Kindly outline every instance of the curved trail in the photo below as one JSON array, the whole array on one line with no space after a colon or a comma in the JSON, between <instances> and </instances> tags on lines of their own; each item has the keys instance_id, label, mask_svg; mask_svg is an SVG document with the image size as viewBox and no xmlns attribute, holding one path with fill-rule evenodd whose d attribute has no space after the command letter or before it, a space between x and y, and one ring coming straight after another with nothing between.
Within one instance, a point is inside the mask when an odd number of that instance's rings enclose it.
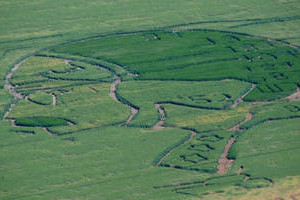
<instances>
[{"instance_id":1,"label":"curved trail","mask_svg":"<svg viewBox=\"0 0 300 200\"><path fill-rule=\"evenodd\" d=\"M116 89L119 83L121 83L121 78L118 76L113 77L116 79L114 80L116 81L112 82L110 89L110 95L113 100L117 102L119 102L119 101L116 94Z\"/></svg>"},{"instance_id":2,"label":"curved trail","mask_svg":"<svg viewBox=\"0 0 300 200\"><path fill-rule=\"evenodd\" d=\"M15 65L14 66L11 70L6 76L4 88L9 91L10 94L13 95L14 99L22 99L25 97L20 93L18 93L15 89L15 87L11 84L11 80L13 76L13 73L28 59L25 59Z\"/></svg>"},{"instance_id":3,"label":"curved trail","mask_svg":"<svg viewBox=\"0 0 300 200\"><path fill-rule=\"evenodd\" d=\"M55 136L56 135L52 133L49 129L44 127L45 128L42 128L47 134L51 136Z\"/></svg>"},{"instance_id":4,"label":"curved trail","mask_svg":"<svg viewBox=\"0 0 300 200\"><path fill-rule=\"evenodd\" d=\"M230 149L234 142L236 138L236 136L232 137L231 137L227 143L225 147L224 152L222 154L220 159L219 160L217 168L218 169L217 173L220 174L224 174L226 173L228 168L231 166L234 161L235 160L229 160L227 157Z\"/></svg>"},{"instance_id":5,"label":"curved trail","mask_svg":"<svg viewBox=\"0 0 300 200\"><path fill-rule=\"evenodd\" d=\"M27 59L27 58L23 60L15 65L14 66L8 74L6 75L4 88L13 96L14 100L22 99L25 97L20 93L18 93L15 89L15 87L11 84L11 80L13 76L13 74ZM10 106L6 113L4 114L3 119L3 120L7 121L11 121L13 128L15 125L14 120L9 120L8 117L10 113L15 105L16 104L10 104Z\"/></svg>"},{"instance_id":6,"label":"curved trail","mask_svg":"<svg viewBox=\"0 0 300 200\"><path fill-rule=\"evenodd\" d=\"M252 120L253 116L253 115L252 113L248 113L244 121L243 121L229 129L231 131L236 131L240 132L240 133L244 131L243 129L240 129L240 127L249 121Z\"/></svg>"},{"instance_id":7,"label":"curved trail","mask_svg":"<svg viewBox=\"0 0 300 200\"><path fill-rule=\"evenodd\" d=\"M55 106L57 105L57 96L53 93L51 93L52 97L52 105Z\"/></svg>"},{"instance_id":8,"label":"curved trail","mask_svg":"<svg viewBox=\"0 0 300 200\"><path fill-rule=\"evenodd\" d=\"M117 102L121 103L126 106L130 108L130 114L128 118L126 119L125 123L122 123L118 126L122 126L122 125L130 123L137 114L138 114L139 110L135 108L130 106L130 105L125 104L118 100L116 92L118 84L120 84L122 82L121 77L117 76L114 76L115 80L116 81L112 82L110 89L110 95L113 100Z\"/></svg>"},{"instance_id":9,"label":"curved trail","mask_svg":"<svg viewBox=\"0 0 300 200\"><path fill-rule=\"evenodd\" d=\"M156 165L157 167L160 166L163 161L173 152L180 146L181 146L180 144L179 146L174 148L171 150L158 161ZM187 143L192 140L197 133L197 132L190 130L191 134L189 138L182 144L183 145Z\"/></svg>"},{"instance_id":10,"label":"curved trail","mask_svg":"<svg viewBox=\"0 0 300 200\"><path fill-rule=\"evenodd\" d=\"M242 102L244 97L250 93L256 86L256 84L252 84L250 89L244 93L244 94L234 101L233 106L232 104L231 108L236 108L240 102Z\"/></svg>"},{"instance_id":11,"label":"curved trail","mask_svg":"<svg viewBox=\"0 0 300 200\"><path fill-rule=\"evenodd\" d=\"M155 130L159 130L165 128L163 125L166 118L166 115L164 109L162 109L162 105L160 104L155 104L155 106L158 111L160 115L161 116L159 121L154 125L153 129Z\"/></svg>"},{"instance_id":12,"label":"curved trail","mask_svg":"<svg viewBox=\"0 0 300 200\"><path fill-rule=\"evenodd\" d=\"M225 174L227 173L227 169L233 164L234 160L231 160L227 158L229 152L232 146L235 141L237 136L232 136L228 141L226 145L223 153L222 154L220 160L219 158L217 169L218 169L217 173L220 174ZM252 120L253 116L252 113L248 113L245 120L241 122L228 130L233 131L237 131L240 133L242 133L244 130L240 128L241 126L251 120Z\"/></svg>"}]
</instances>

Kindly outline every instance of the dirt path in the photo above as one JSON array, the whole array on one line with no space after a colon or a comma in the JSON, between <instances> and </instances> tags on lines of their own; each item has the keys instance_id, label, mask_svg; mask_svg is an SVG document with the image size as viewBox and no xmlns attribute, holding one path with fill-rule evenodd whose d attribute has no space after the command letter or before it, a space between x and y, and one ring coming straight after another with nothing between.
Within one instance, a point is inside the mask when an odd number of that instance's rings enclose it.
<instances>
[{"instance_id":1,"label":"dirt path","mask_svg":"<svg viewBox=\"0 0 300 200\"><path fill-rule=\"evenodd\" d=\"M55 106L57 105L57 96L53 93L51 93L52 97L52 105Z\"/></svg>"},{"instance_id":2,"label":"dirt path","mask_svg":"<svg viewBox=\"0 0 300 200\"><path fill-rule=\"evenodd\" d=\"M157 109L161 116L160 120L154 125L153 129L156 130L160 130L166 128L163 126L166 118L166 114L164 109L162 108L162 104L155 104L156 109ZM176 150L179 146L177 146L171 150L159 160L159 161L156 165L156 166L160 166L160 165L170 154ZM191 135L190 136L182 145L183 145L191 141L197 133L196 131L190 130Z\"/></svg>"},{"instance_id":3,"label":"dirt path","mask_svg":"<svg viewBox=\"0 0 300 200\"><path fill-rule=\"evenodd\" d=\"M159 121L154 125L153 129L158 130L165 128L163 125L165 120L166 116L164 109L162 109L162 105L160 104L155 104L156 109L157 109L160 114L161 117Z\"/></svg>"},{"instance_id":4,"label":"dirt path","mask_svg":"<svg viewBox=\"0 0 300 200\"><path fill-rule=\"evenodd\" d=\"M25 97L20 93L18 93L15 89L15 87L11 84L11 80L13 76L13 74L27 59L24 60L14 66L11 70L6 76L4 88L9 91L10 94L13 95L14 99L22 99Z\"/></svg>"},{"instance_id":5,"label":"dirt path","mask_svg":"<svg viewBox=\"0 0 300 200\"><path fill-rule=\"evenodd\" d=\"M233 160L229 160L227 157L230 149L234 142L236 138L236 136L232 137L231 137L227 143L225 147L224 151L221 156L221 159L220 157L218 164L219 162L217 169L218 169L217 173L220 174L224 174L226 173L228 168L232 165L234 161Z\"/></svg>"},{"instance_id":6,"label":"dirt path","mask_svg":"<svg viewBox=\"0 0 300 200\"><path fill-rule=\"evenodd\" d=\"M300 88L297 88L297 91L289 96L287 97L286 98L291 101L299 101L300 99Z\"/></svg>"},{"instance_id":7,"label":"dirt path","mask_svg":"<svg viewBox=\"0 0 300 200\"><path fill-rule=\"evenodd\" d=\"M180 145L176 147L169 151L166 155L162 157L156 165L157 167L160 166L161 163L173 152L179 147L182 146ZM197 132L190 130L191 135L190 136L186 141L181 145L183 145L189 142L196 136Z\"/></svg>"},{"instance_id":8,"label":"dirt path","mask_svg":"<svg viewBox=\"0 0 300 200\"><path fill-rule=\"evenodd\" d=\"M110 91L110 95L111 97L114 101L119 102L119 101L116 94L116 89L119 83L121 83L121 78L117 76L115 76L115 81L111 84Z\"/></svg>"},{"instance_id":9,"label":"dirt path","mask_svg":"<svg viewBox=\"0 0 300 200\"><path fill-rule=\"evenodd\" d=\"M3 120L8 121L9 121L8 118L9 115L15 105L16 104L11 104L9 109L8 110L4 115Z\"/></svg>"},{"instance_id":10,"label":"dirt path","mask_svg":"<svg viewBox=\"0 0 300 200\"><path fill-rule=\"evenodd\" d=\"M47 134L51 136L55 136L49 129L44 127L45 128L42 128Z\"/></svg>"},{"instance_id":11,"label":"dirt path","mask_svg":"<svg viewBox=\"0 0 300 200\"><path fill-rule=\"evenodd\" d=\"M128 118L127 117L126 124L130 123L137 114L138 114L139 110L133 107L130 107L131 112L129 113L131 113L129 117Z\"/></svg>"},{"instance_id":12,"label":"dirt path","mask_svg":"<svg viewBox=\"0 0 300 200\"><path fill-rule=\"evenodd\" d=\"M118 84L120 84L122 82L121 77L117 76L115 76L115 81L111 84L110 91L110 95L113 100L117 102L121 103L126 106L130 108L130 114L128 118L126 119L125 123L120 124L119 126L120 126L130 123L137 114L138 114L139 110L133 107L132 107L129 105L124 104L118 100L116 92Z\"/></svg>"},{"instance_id":13,"label":"dirt path","mask_svg":"<svg viewBox=\"0 0 300 200\"><path fill-rule=\"evenodd\" d=\"M256 84L252 84L250 89L245 93L237 99L236 99L231 107L231 108L235 108L239 105L238 104L242 102L244 97L250 93L256 86Z\"/></svg>"},{"instance_id":14,"label":"dirt path","mask_svg":"<svg viewBox=\"0 0 300 200\"><path fill-rule=\"evenodd\" d=\"M14 66L8 74L6 75L4 88L12 95L15 100L22 99L25 97L20 93L18 93L15 89L15 87L11 84L11 80L13 76L13 73L28 59L25 59L15 65ZM9 109L8 110L4 115L3 120L8 121L8 117L11 111L15 105L16 104L11 104ZM12 121L12 125L14 126L14 121Z\"/></svg>"},{"instance_id":15,"label":"dirt path","mask_svg":"<svg viewBox=\"0 0 300 200\"><path fill-rule=\"evenodd\" d=\"M217 168L218 169L217 173L220 174L226 174L228 169L229 168L231 167L234 161L227 158L229 152L232 146L235 141L237 136L232 136L228 141L226 145L223 153L222 154L220 159L219 160ZM241 122L228 130L233 131L237 131L241 133L245 130L239 128L241 127L241 126L249 121L253 118L253 115L250 113L248 113L245 120Z\"/></svg>"},{"instance_id":16,"label":"dirt path","mask_svg":"<svg viewBox=\"0 0 300 200\"><path fill-rule=\"evenodd\" d=\"M245 130L241 129L240 128L240 127L249 121L252 120L253 116L253 115L252 113L248 113L245 120L236 125L229 129L231 131L235 131L242 132Z\"/></svg>"}]
</instances>

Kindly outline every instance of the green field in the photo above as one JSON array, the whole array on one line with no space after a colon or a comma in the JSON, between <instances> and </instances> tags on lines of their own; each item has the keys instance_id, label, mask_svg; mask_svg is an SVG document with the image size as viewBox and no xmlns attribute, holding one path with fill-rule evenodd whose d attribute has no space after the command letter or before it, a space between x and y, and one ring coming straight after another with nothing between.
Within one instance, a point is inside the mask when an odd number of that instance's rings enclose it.
<instances>
[{"instance_id":1,"label":"green field","mask_svg":"<svg viewBox=\"0 0 300 200\"><path fill-rule=\"evenodd\" d=\"M2 0L0 4L0 114L0 200L65 199L124 199L128 200L151 199L155 200L186 199L263 199L300 199L300 151L299 133L300 111L300 3L296 0L273 0L257 1L220 0L182 1L177 0L147 1L128 0L112 1L32 1Z\"/></svg>"}]
</instances>

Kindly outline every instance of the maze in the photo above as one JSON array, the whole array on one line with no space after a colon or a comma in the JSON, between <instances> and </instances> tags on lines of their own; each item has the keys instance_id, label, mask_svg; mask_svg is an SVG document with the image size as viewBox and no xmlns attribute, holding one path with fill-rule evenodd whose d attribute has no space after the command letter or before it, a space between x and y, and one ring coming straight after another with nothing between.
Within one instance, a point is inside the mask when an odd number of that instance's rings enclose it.
<instances>
[{"instance_id":1,"label":"maze","mask_svg":"<svg viewBox=\"0 0 300 200\"><path fill-rule=\"evenodd\" d=\"M15 98L4 118L12 123L12 129L19 134L35 134L35 129L41 129L51 136L62 136L93 129L99 129L111 126L152 129L181 129L190 134L177 142L155 157L152 165L179 170L188 170L212 176L200 181L175 185L154 186L155 189L170 189L174 192L198 197L223 192L224 185L248 189L268 187L274 183L273 178L266 174L257 174L248 169L252 167L248 162L246 173L239 160L239 152L242 147L237 145L241 141L249 139L246 135L254 128L263 127L274 122L300 119L300 102L295 99L285 98L297 91L300 86L300 57L299 50L281 42L258 38L245 34L211 30L195 30L179 32L161 30L117 34L99 38L72 42L40 51L17 64L6 77L6 87ZM237 171L235 162L240 164ZM250 26L254 21L242 26ZM220 167L224 169L222 172L218 171Z\"/></svg>"}]
</instances>

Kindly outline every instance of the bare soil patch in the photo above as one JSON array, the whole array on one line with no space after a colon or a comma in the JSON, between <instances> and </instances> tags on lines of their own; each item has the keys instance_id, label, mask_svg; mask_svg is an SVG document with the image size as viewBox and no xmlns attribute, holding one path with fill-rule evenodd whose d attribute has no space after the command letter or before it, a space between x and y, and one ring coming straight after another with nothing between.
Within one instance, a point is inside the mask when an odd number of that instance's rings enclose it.
<instances>
[{"instance_id":1,"label":"bare soil patch","mask_svg":"<svg viewBox=\"0 0 300 200\"><path fill-rule=\"evenodd\" d=\"M22 94L17 92L15 89L15 87L11 84L11 80L13 76L13 73L28 59L26 59L24 60L19 63L15 65L14 66L11 70L6 76L4 88L9 91L9 93L13 95L14 99L22 99L24 98Z\"/></svg>"},{"instance_id":2,"label":"bare soil patch","mask_svg":"<svg viewBox=\"0 0 300 200\"><path fill-rule=\"evenodd\" d=\"M218 163L219 163L217 167L218 171L216 172L219 174L223 174L227 173L227 169L230 168L234 161L227 158L229 151L234 143L237 136L234 136L229 139L225 147L224 151L221 156ZM241 127L241 126L252 119L253 117L252 113L248 113L245 120L241 122L228 130L233 131L237 131L241 133L245 130L239 128ZM238 173L239 175L242 171L241 167L238 171Z\"/></svg>"},{"instance_id":3,"label":"bare soil patch","mask_svg":"<svg viewBox=\"0 0 300 200\"><path fill-rule=\"evenodd\" d=\"M220 160L219 158L219 163L217 169L218 169L217 173L220 174L224 174L226 173L228 168L233 164L234 160L229 160L227 157L230 149L234 142L236 138L236 136L232 137L231 137L227 143L225 147L224 152L222 154Z\"/></svg>"},{"instance_id":4,"label":"bare soil patch","mask_svg":"<svg viewBox=\"0 0 300 200\"><path fill-rule=\"evenodd\" d=\"M300 88L297 88L297 91L286 98L289 100L292 101L299 101L300 99Z\"/></svg>"}]
</instances>

